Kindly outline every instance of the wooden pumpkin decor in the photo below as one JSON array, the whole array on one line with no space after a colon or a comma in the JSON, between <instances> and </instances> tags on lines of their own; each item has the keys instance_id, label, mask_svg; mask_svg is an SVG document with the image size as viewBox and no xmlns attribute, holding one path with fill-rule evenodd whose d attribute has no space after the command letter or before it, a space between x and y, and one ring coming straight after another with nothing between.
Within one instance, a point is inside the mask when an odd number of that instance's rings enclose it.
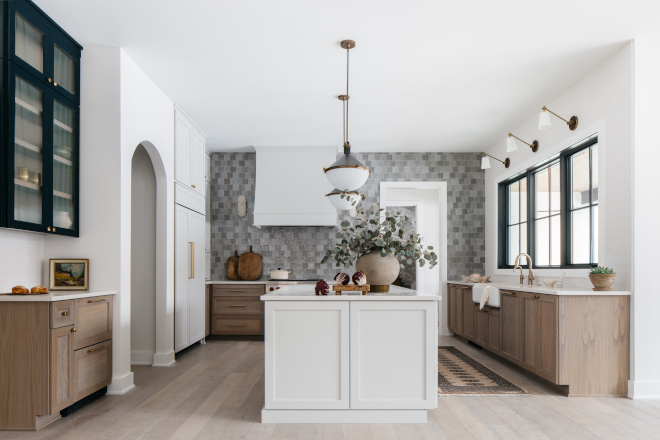
<instances>
[{"instance_id":1,"label":"wooden pumpkin decor","mask_svg":"<svg viewBox=\"0 0 660 440\"><path fill-rule=\"evenodd\" d=\"M240 255L238 265L238 275L242 280L249 281L253 281L258 279L262 276L263 268L262 266L263 260L261 255L252 252L252 246L250 246L250 251Z\"/></svg>"},{"instance_id":2,"label":"wooden pumpkin decor","mask_svg":"<svg viewBox=\"0 0 660 440\"><path fill-rule=\"evenodd\" d=\"M238 274L238 268L239 258L238 253L239 252L235 251L235 255L228 258L226 266L227 268L227 275L228 279L235 281L241 280Z\"/></svg>"}]
</instances>

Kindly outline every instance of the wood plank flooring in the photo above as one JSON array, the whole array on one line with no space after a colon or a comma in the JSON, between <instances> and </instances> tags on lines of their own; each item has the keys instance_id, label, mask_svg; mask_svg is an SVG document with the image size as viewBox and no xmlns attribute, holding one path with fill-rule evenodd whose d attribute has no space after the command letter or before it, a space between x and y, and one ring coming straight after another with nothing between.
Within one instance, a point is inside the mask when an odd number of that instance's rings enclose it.
<instances>
[{"instance_id":1,"label":"wood plank flooring","mask_svg":"<svg viewBox=\"0 0 660 440\"><path fill-rule=\"evenodd\" d=\"M439 408L430 411L428 424L260 424L260 413L264 399L264 341L209 338L206 345L196 345L178 355L176 365L170 368L134 367L136 389L123 396L106 396L37 432L0 432L0 439L64 439L68 440L151 439L249 440L266 439L344 440L465 439L660 439L660 403L656 401L634 401L623 398L566 398L554 389L508 365L494 356L454 338L440 337L439 345L453 345L514 383L530 392L532 396L514 396L481 397L439 396Z\"/></svg>"}]
</instances>

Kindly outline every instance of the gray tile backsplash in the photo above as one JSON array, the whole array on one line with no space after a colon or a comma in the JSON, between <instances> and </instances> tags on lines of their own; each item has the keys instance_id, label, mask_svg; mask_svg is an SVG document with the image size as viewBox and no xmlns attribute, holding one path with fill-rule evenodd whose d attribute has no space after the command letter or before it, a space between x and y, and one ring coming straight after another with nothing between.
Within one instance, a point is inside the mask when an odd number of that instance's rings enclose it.
<instances>
[{"instance_id":1,"label":"gray tile backsplash","mask_svg":"<svg viewBox=\"0 0 660 440\"><path fill-rule=\"evenodd\" d=\"M255 192L256 155L252 153L213 153L210 191L211 194L211 233L211 280L226 280L225 262L237 249L239 253L248 251L250 246L263 257L264 275L268 278L268 270L275 268L289 269L293 271L291 278L323 278L330 279L339 271L353 273L353 268L336 268L332 263L320 264L326 249L335 242L336 228L312 227L265 227L261 229L254 227L252 214ZM448 279L456 279L474 272L484 273L485 261L485 186L484 173L480 167L481 153L355 153L357 159L371 169L372 175L360 190L366 197L365 206L378 202L380 181L447 181L448 187ZM247 198L248 214L242 218L237 215L237 199L241 194ZM339 216L338 223L349 216L345 214Z\"/></svg>"}]
</instances>

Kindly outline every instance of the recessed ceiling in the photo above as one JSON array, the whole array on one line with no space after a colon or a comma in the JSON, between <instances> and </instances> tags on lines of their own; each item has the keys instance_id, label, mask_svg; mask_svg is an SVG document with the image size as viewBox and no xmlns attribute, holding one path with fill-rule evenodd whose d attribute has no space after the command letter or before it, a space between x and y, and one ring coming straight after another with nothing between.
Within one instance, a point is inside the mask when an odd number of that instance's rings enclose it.
<instances>
[{"instance_id":1,"label":"recessed ceiling","mask_svg":"<svg viewBox=\"0 0 660 440\"><path fill-rule=\"evenodd\" d=\"M657 0L559 0L540 2L525 0L420 1L200 0L35 0L39 6L84 46L120 46L171 100L178 104L208 136L207 146L213 151L242 151L253 145L342 145L342 103L335 97L345 92L346 55L338 43L345 38L357 41L351 52L349 139L355 151L418 151L477 152L491 146L623 46L627 41L656 30L660 4Z\"/></svg>"}]
</instances>

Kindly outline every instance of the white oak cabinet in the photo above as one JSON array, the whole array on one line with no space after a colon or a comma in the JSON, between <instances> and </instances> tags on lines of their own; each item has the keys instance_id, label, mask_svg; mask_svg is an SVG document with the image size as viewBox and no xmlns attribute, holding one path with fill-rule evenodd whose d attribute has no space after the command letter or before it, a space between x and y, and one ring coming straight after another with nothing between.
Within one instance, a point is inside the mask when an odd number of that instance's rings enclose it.
<instances>
[{"instance_id":1,"label":"white oak cabinet","mask_svg":"<svg viewBox=\"0 0 660 440\"><path fill-rule=\"evenodd\" d=\"M182 111L175 106L175 180L182 185L192 189L197 193L204 196L205 189L204 185L206 172L205 167L206 154L205 145L205 137Z\"/></svg>"},{"instance_id":2,"label":"white oak cabinet","mask_svg":"<svg viewBox=\"0 0 660 440\"><path fill-rule=\"evenodd\" d=\"M196 212L179 205L175 205L175 352L182 350L205 337L205 281L204 216Z\"/></svg>"}]
</instances>

